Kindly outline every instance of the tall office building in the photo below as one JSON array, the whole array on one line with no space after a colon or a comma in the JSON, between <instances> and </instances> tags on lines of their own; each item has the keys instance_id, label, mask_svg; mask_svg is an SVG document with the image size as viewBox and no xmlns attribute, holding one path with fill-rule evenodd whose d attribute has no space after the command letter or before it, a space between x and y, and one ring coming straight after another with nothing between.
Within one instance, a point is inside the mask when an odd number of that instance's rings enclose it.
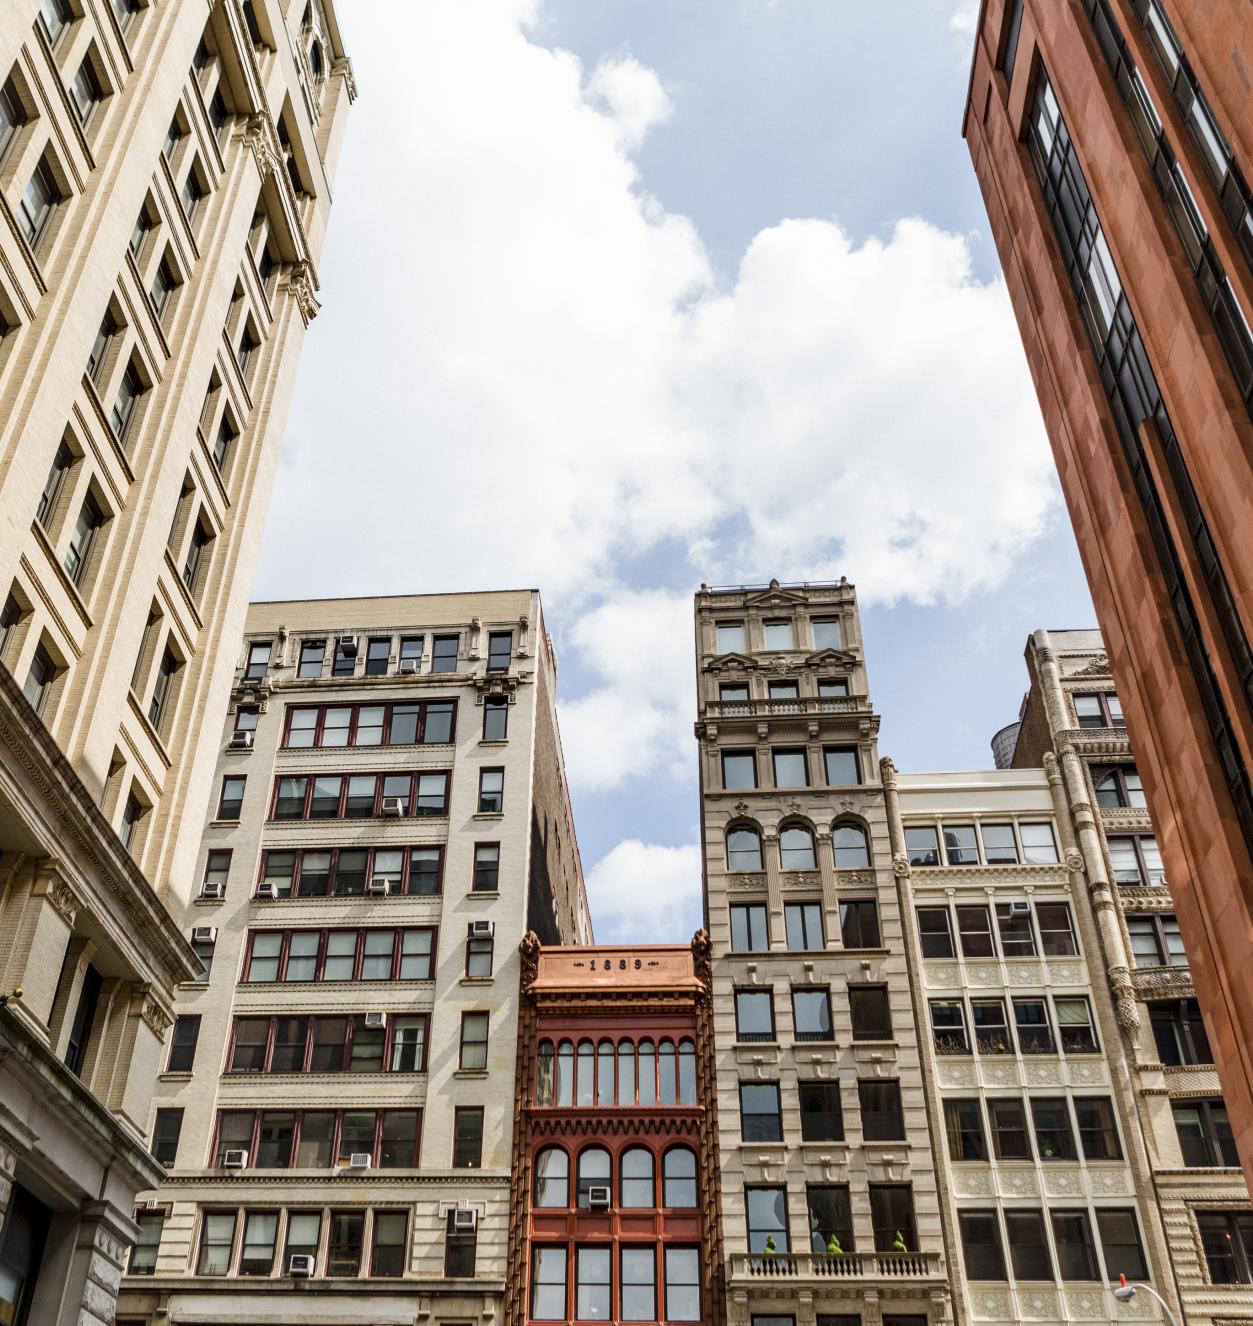
<instances>
[{"instance_id":1,"label":"tall office building","mask_svg":"<svg viewBox=\"0 0 1253 1326\"><path fill-rule=\"evenodd\" d=\"M986 0L981 9L964 127L1012 298L1137 758L1247 1176L1253 1169L1253 909L1247 885L1253 874L1253 597L1247 568L1253 565L1253 332L1253 123L1247 73L1253 65L1253 8L1198 0Z\"/></svg>"},{"instance_id":2,"label":"tall office building","mask_svg":"<svg viewBox=\"0 0 1253 1326\"><path fill-rule=\"evenodd\" d=\"M202 715L223 710L304 327L316 310L317 266L352 83L330 3L256 0L8 0L0 9L0 766L0 1165L0 1320L24 1324L109 1321L133 1222L133 1195L160 1177L145 1145L150 1092L171 1018L173 987L194 971L194 957L161 902L181 906L190 890L199 824L217 753L201 739Z\"/></svg>"},{"instance_id":3,"label":"tall office building","mask_svg":"<svg viewBox=\"0 0 1253 1326\"><path fill-rule=\"evenodd\" d=\"M585 943L592 937L562 761L554 701L556 667L535 591L264 603L250 609L198 859L199 891L182 913L183 930L203 959L201 978L179 989L174 1034L148 1120L153 1151L169 1173L137 1210L141 1231L121 1297L120 1320L153 1326L168 1320L290 1322L294 1305L329 1323L498 1321L503 1310L514 1132L520 941L531 930L546 944Z\"/></svg>"},{"instance_id":4,"label":"tall office building","mask_svg":"<svg viewBox=\"0 0 1253 1326\"><path fill-rule=\"evenodd\" d=\"M867 1326L910 1326L951 1320L952 1303L919 1040L877 748L878 719L870 703L855 592L845 581L822 585L701 590L695 601L699 749L706 923L711 939L717 1094L728 1321L759 1326L843 1326L854 1316Z\"/></svg>"}]
</instances>

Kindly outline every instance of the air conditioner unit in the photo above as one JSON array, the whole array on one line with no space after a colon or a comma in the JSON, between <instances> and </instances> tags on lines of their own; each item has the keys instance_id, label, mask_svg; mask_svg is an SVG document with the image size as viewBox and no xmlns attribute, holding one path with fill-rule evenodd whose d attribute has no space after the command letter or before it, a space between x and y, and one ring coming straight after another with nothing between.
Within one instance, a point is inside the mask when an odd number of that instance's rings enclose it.
<instances>
[{"instance_id":1,"label":"air conditioner unit","mask_svg":"<svg viewBox=\"0 0 1253 1326\"><path fill-rule=\"evenodd\" d=\"M372 895L385 895L389 893L391 882L388 878L380 876L374 876L367 881L366 888L366 893Z\"/></svg>"},{"instance_id":2,"label":"air conditioner unit","mask_svg":"<svg viewBox=\"0 0 1253 1326\"><path fill-rule=\"evenodd\" d=\"M216 944L217 928L212 926L195 926L192 931L192 942L198 944Z\"/></svg>"},{"instance_id":3,"label":"air conditioner unit","mask_svg":"<svg viewBox=\"0 0 1253 1326\"><path fill-rule=\"evenodd\" d=\"M384 817L401 817L404 813L404 800L400 797L384 797L382 804L382 813Z\"/></svg>"},{"instance_id":4,"label":"air conditioner unit","mask_svg":"<svg viewBox=\"0 0 1253 1326\"><path fill-rule=\"evenodd\" d=\"M200 895L202 899L211 900L223 900L225 893L225 884L220 881L207 881L202 884L201 894Z\"/></svg>"},{"instance_id":5,"label":"air conditioner unit","mask_svg":"<svg viewBox=\"0 0 1253 1326\"><path fill-rule=\"evenodd\" d=\"M381 1029L386 1027L387 1021L387 1013L380 1011L373 1011L364 1013L364 1027L371 1029Z\"/></svg>"},{"instance_id":6,"label":"air conditioner unit","mask_svg":"<svg viewBox=\"0 0 1253 1326\"><path fill-rule=\"evenodd\" d=\"M224 1152L221 1164L221 1168L234 1169L243 1169L247 1167L249 1159L249 1152L245 1149L232 1149Z\"/></svg>"},{"instance_id":7,"label":"air conditioner unit","mask_svg":"<svg viewBox=\"0 0 1253 1326\"><path fill-rule=\"evenodd\" d=\"M371 1153L350 1153L349 1167L355 1169L367 1169L371 1167L372 1161L372 1157Z\"/></svg>"},{"instance_id":8,"label":"air conditioner unit","mask_svg":"<svg viewBox=\"0 0 1253 1326\"><path fill-rule=\"evenodd\" d=\"M1009 904L1009 910L1011 914L1030 914L1031 906L1029 902L1020 900L1021 901L1014 901Z\"/></svg>"},{"instance_id":9,"label":"air conditioner unit","mask_svg":"<svg viewBox=\"0 0 1253 1326\"><path fill-rule=\"evenodd\" d=\"M355 657L358 649L358 636L355 634L338 635L336 642L338 650L344 655L350 657Z\"/></svg>"},{"instance_id":10,"label":"air conditioner unit","mask_svg":"<svg viewBox=\"0 0 1253 1326\"><path fill-rule=\"evenodd\" d=\"M491 937L494 933L494 922L489 920L476 920L468 923L468 932L470 937Z\"/></svg>"},{"instance_id":11,"label":"air conditioner unit","mask_svg":"<svg viewBox=\"0 0 1253 1326\"><path fill-rule=\"evenodd\" d=\"M241 749L245 750L253 748L254 738L254 732L250 730L232 732L228 748L235 750Z\"/></svg>"},{"instance_id":12,"label":"air conditioner unit","mask_svg":"<svg viewBox=\"0 0 1253 1326\"><path fill-rule=\"evenodd\" d=\"M276 899L278 895L277 890L277 886L271 882L262 882L257 887L255 896L259 899Z\"/></svg>"},{"instance_id":13,"label":"air conditioner unit","mask_svg":"<svg viewBox=\"0 0 1253 1326\"><path fill-rule=\"evenodd\" d=\"M413 675L418 673L419 669L419 661L412 658L402 658L398 664L398 673L402 675Z\"/></svg>"},{"instance_id":14,"label":"air conditioner unit","mask_svg":"<svg viewBox=\"0 0 1253 1326\"><path fill-rule=\"evenodd\" d=\"M473 1209L456 1209L453 1213L453 1229L455 1233L475 1232L477 1228L478 1212Z\"/></svg>"},{"instance_id":15,"label":"air conditioner unit","mask_svg":"<svg viewBox=\"0 0 1253 1326\"><path fill-rule=\"evenodd\" d=\"M293 1278L306 1278L312 1276L314 1271L314 1256L305 1254L291 1254L288 1260L288 1275Z\"/></svg>"},{"instance_id":16,"label":"air conditioner unit","mask_svg":"<svg viewBox=\"0 0 1253 1326\"><path fill-rule=\"evenodd\" d=\"M591 1209L606 1209L610 1206L611 1192L609 1185L593 1185L588 1187L588 1204Z\"/></svg>"}]
</instances>

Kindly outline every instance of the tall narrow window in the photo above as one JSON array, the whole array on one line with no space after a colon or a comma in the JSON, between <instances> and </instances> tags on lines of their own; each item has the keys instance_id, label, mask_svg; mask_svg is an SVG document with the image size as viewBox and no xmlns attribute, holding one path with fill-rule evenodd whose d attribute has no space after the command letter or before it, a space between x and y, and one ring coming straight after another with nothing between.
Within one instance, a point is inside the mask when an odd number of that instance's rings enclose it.
<instances>
[{"instance_id":1,"label":"tall narrow window","mask_svg":"<svg viewBox=\"0 0 1253 1326\"><path fill-rule=\"evenodd\" d=\"M120 330L118 323L111 311L106 310L95 338L86 366L87 372L94 385L99 386L108 357L108 351Z\"/></svg>"},{"instance_id":2,"label":"tall narrow window","mask_svg":"<svg viewBox=\"0 0 1253 1326\"><path fill-rule=\"evenodd\" d=\"M149 720L158 730L162 729L167 705L173 685L174 678L182 665L167 644L164 650L154 686L148 714Z\"/></svg>"},{"instance_id":3,"label":"tall narrow window","mask_svg":"<svg viewBox=\"0 0 1253 1326\"><path fill-rule=\"evenodd\" d=\"M93 494L89 491L85 497L68 544L64 563L66 572L75 585L81 586L85 578L92 550L97 534L104 522L104 514Z\"/></svg>"},{"instance_id":4,"label":"tall narrow window","mask_svg":"<svg viewBox=\"0 0 1253 1326\"><path fill-rule=\"evenodd\" d=\"M484 1112L483 1107L457 1107L454 1112L453 1147L453 1168L481 1168L482 1162L483 1127Z\"/></svg>"},{"instance_id":5,"label":"tall narrow window","mask_svg":"<svg viewBox=\"0 0 1253 1326\"><path fill-rule=\"evenodd\" d=\"M463 1013L462 1017L460 1047L459 1066L461 1070L485 1070L487 1066L489 1019L488 1013L473 1011Z\"/></svg>"},{"instance_id":6,"label":"tall narrow window","mask_svg":"<svg viewBox=\"0 0 1253 1326\"><path fill-rule=\"evenodd\" d=\"M86 56L82 61L69 87L70 98L80 123L84 128L88 125L97 107L104 100L104 94L98 77L92 65L90 56Z\"/></svg>"},{"instance_id":7,"label":"tall narrow window","mask_svg":"<svg viewBox=\"0 0 1253 1326\"><path fill-rule=\"evenodd\" d=\"M67 475L72 467L74 459L69 447L63 439L58 445L49 473L37 505L36 519L46 529L50 525Z\"/></svg>"},{"instance_id":8,"label":"tall narrow window","mask_svg":"<svg viewBox=\"0 0 1253 1326\"><path fill-rule=\"evenodd\" d=\"M46 231L56 209L64 197L54 177L46 155L37 164L19 202L17 211L19 226L30 247L35 248Z\"/></svg>"},{"instance_id":9,"label":"tall narrow window","mask_svg":"<svg viewBox=\"0 0 1253 1326\"><path fill-rule=\"evenodd\" d=\"M475 845L472 891L496 891L499 887L499 859L500 851L499 844L480 844Z\"/></svg>"},{"instance_id":10,"label":"tall narrow window","mask_svg":"<svg viewBox=\"0 0 1253 1326\"><path fill-rule=\"evenodd\" d=\"M124 444L127 440L131 426L135 418L139 401L146 389L140 377L134 361L130 361L124 371L110 416L112 427L118 441Z\"/></svg>"},{"instance_id":11,"label":"tall narrow window","mask_svg":"<svg viewBox=\"0 0 1253 1326\"><path fill-rule=\"evenodd\" d=\"M44 644L40 643L36 647L23 689L24 694L37 713L42 715L58 673L58 668L50 653Z\"/></svg>"},{"instance_id":12,"label":"tall narrow window","mask_svg":"<svg viewBox=\"0 0 1253 1326\"><path fill-rule=\"evenodd\" d=\"M502 697L489 697L484 702L483 741L505 741L507 736L508 700Z\"/></svg>"},{"instance_id":13,"label":"tall narrow window","mask_svg":"<svg viewBox=\"0 0 1253 1326\"><path fill-rule=\"evenodd\" d=\"M497 768L480 770L478 813L499 813L503 811L503 796L504 770Z\"/></svg>"},{"instance_id":14,"label":"tall narrow window","mask_svg":"<svg viewBox=\"0 0 1253 1326\"><path fill-rule=\"evenodd\" d=\"M512 632L490 632L489 637L489 649L487 665L487 672L508 672L512 651Z\"/></svg>"},{"instance_id":15,"label":"tall narrow window","mask_svg":"<svg viewBox=\"0 0 1253 1326\"><path fill-rule=\"evenodd\" d=\"M205 553L213 538L212 532L205 526L202 519L198 519L193 525L182 575L184 583L188 590L195 593L198 587L201 568L205 560Z\"/></svg>"}]
</instances>

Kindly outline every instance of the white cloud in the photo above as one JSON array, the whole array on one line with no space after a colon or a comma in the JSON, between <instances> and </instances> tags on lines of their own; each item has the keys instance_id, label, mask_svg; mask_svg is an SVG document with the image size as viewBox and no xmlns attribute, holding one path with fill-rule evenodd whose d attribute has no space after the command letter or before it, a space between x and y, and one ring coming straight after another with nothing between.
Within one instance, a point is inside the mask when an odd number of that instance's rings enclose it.
<instances>
[{"instance_id":1,"label":"white cloud","mask_svg":"<svg viewBox=\"0 0 1253 1326\"><path fill-rule=\"evenodd\" d=\"M663 846L628 838L620 842L592 868L587 877L589 900L598 939L602 942L657 942L657 935L679 936L700 926L701 859L698 845Z\"/></svg>"},{"instance_id":2,"label":"white cloud","mask_svg":"<svg viewBox=\"0 0 1253 1326\"><path fill-rule=\"evenodd\" d=\"M618 123L623 143L630 148L638 147L652 128L670 117L673 107L656 73L631 57L602 61L587 81L586 95L593 104L602 100Z\"/></svg>"},{"instance_id":3,"label":"white cloud","mask_svg":"<svg viewBox=\"0 0 1253 1326\"><path fill-rule=\"evenodd\" d=\"M973 35L977 28L980 0L961 0L950 18L949 25L953 30L966 34Z\"/></svg>"}]
</instances>

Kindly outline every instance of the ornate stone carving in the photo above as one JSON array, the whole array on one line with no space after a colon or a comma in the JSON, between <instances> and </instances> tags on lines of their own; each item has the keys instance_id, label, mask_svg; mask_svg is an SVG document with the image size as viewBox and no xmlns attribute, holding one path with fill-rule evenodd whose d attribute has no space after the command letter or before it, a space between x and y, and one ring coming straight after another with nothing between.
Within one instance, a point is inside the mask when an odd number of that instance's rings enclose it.
<instances>
[{"instance_id":1,"label":"ornate stone carving","mask_svg":"<svg viewBox=\"0 0 1253 1326\"><path fill-rule=\"evenodd\" d=\"M729 877L727 888L732 891L764 891L767 886L767 880L765 874L737 874Z\"/></svg>"},{"instance_id":2,"label":"ornate stone carving","mask_svg":"<svg viewBox=\"0 0 1253 1326\"><path fill-rule=\"evenodd\" d=\"M1121 1170L1112 1170L1090 1169L1088 1176L1093 1195L1122 1195L1126 1193L1128 1188L1126 1173Z\"/></svg>"},{"instance_id":3,"label":"ornate stone carving","mask_svg":"<svg viewBox=\"0 0 1253 1326\"><path fill-rule=\"evenodd\" d=\"M1020 1290L1018 1296L1019 1312L1023 1319L1051 1319L1059 1316L1059 1307L1055 1291L1037 1290L1026 1291Z\"/></svg>"},{"instance_id":4,"label":"ornate stone carving","mask_svg":"<svg viewBox=\"0 0 1253 1326\"><path fill-rule=\"evenodd\" d=\"M60 917L72 928L78 911L83 905L67 882L56 876L50 883L46 895L50 904Z\"/></svg>"},{"instance_id":5,"label":"ornate stone carving","mask_svg":"<svg viewBox=\"0 0 1253 1326\"><path fill-rule=\"evenodd\" d=\"M937 1075L942 1086L961 1087L972 1087L976 1085L974 1065L950 1063L942 1063L937 1066Z\"/></svg>"},{"instance_id":6,"label":"ornate stone carving","mask_svg":"<svg viewBox=\"0 0 1253 1326\"><path fill-rule=\"evenodd\" d=\"M749 815L751 807L746 800L742 799L734 804L733 810L736 816L745 817Z\"/></svg>"},{"instance_id":7,"label":"ornate stone carving","mask_svg":"<svg viewBox=\"0 0 1253 1326\"><path fill-rule=\"evenodd\" d=\"M295 299L305 325L311 322L320 310L320 304L314 292L319 288L316 274L308 261L300 261L294 264L287 278L287 286Z\"/></svg>"},{"instance_id":8,"label":"ornate stone carving","mask_svg":"<svg viewBox=\"0 0 1253 1326\"><path fill-rule=\"evenodd\" d=\"M527 931L519 945L519 951L522 966L521 977L521 985L524 992L528 991L538 976L538 965L542 945L534 931Z\"/></svg>"},{"instance_id":9,"label":"ornate stone carving","mask_svg":"<svg viewBox=\"0 0 1253 1326\"><path fill-rule=\"evenodd\" d=\"M1059 769L1056 755L1052 752L1045 752L1042 756L1042 762L1046 775L1047 780L1051 786L1061 785L1062 777Z\"/></svg>"},{"instance_id":10,"label":"ornate stone carving","mask_svg":"<svg viewBox=\"0 0 1253 1326\"><path fill-rule=\"evenodd\" d=\"M1016 1066L1013 1062L999 1063L985 1063L983 1067L983 1077L988 1086L1013 1086L1018 1084L1018 1075Z\"/></svg>"},{"instance_id":11,"label":"ornate stone carving","mask_svg":"<svg viewBox=\"0 0 1253 1326\"><path fill-rule=\"evenodd\" d=\"M266 115L258 113L249 117L243 129L243 137L246 144L253 154L263 179L282 170L282 160L276 132Z\"/></svg>"},{"instance_id":12,"label":"ornate stone carving","mask_svg":"<svg viewBox=\"0 0 1253 1326\"><path fill-rule=\"evenodd\" d=\"M350 103L356 99L358 91L350 60L346 57L342 57L334 61L331 67L331 75L341 77L348 95Z\"/></svg>"},{"instance_id":13,"label":"ornate stone carving","mask_svg":"<svg viewBox=\"0 0 1253 1326\"><path fill-rule=\"evenodd\" d=\"M884 756L880 761L881 780L885 789L895 790L898 786L897 773L892 758Z\"/></svg>"},{"instance_id":14,"label":"ornate stone carving","mask_svg":"<svg viewBox=\"0 0 1253 1326\"><path fill-rule=\"evenodd\" d=\"M1115 1008L1116 1018L1120 1027L1133 1043L1137 1040L1141 1025L1135 991L1127 968L1119 965L1108 968L1108 974L1115 998Z\"/></svg>"},{"instance_id":15,"label":"ornate stone carving","mask_svg":"<svg viewBox=\"0 0 1253 1326\"><path fill-rule=\"evenodd\" d=\"M909 876L910 869L907 855L903 851L893 855L892 867L894 876L898 878L904 878Z\"/></svg>"},{"instance_id":16,"label":"ornate stone carving","mask_svg":"<svg viewBox=\"0 0 1253 1326\"><path fill-rule=\"evenodd\" d=\"M782 881L783 887L791 889L809 889L821 887L821 875L816 872L800 872L790 871L782 873Z\"/></svg>"},{"instance_id":17,"label":"ornate stone carving","mask_svg":"<svg viewBox=\"0 0 1253 1326\"><path fill-rule=\"evenodd\" d=\"M960 986L961 982L960 969L954 966L935 966L927 969L927 983L930 988L947 988Z\"/></svg>"},{"instance_id":18,"label":"ornate stone carving","mask_svg":"<svg viewBox=\"0 0 1253 1326\"><path fill-rule=\"evenodd\" d=\"M980 986L1000 985L999 972L994 965L971 964L967 969L968 979L971 985Z\"/></svg>"},{"instance_id":19,"label":"ornate stone carving","mask_svg":"<svg viewBox=\"0 0 1253 1326\"><path fill-rule=\"evenodd\" d=\"M1080 1195L1082 1188L1080 1176L1077 1171L1067 1171L1047 1170L1044 1175L1047 1194L1051 1196L1075 1196Z\"/></svg>"},{"instance_id":20,"label":"ornate stone carving","mask_svg":"<svg viewBox=\"0 0 1253 1326\"><path fill-rule=\"evenodd\" d=\"M1010 1196L1031 1196L1037 1193L1036 1176L1034 1170L1022 1169L1006 1169L1000 1176L1000 1181L1003 1192Z\"/></svg>"},{"instance_id":21,"label":"ornate stone carving","mask_svg":"<svg viewBox=\"0 0 1253 1326\"><path fill-rule=\"evenodd\" d=\"M877 882L873 871L837 871L837 883L841 888L866 887L873 887Z\"/></svg>"},{"instance_id":22,"label":"ornate stone carving","mask_svg":"<svg viewBox=\"0 0 1253 1326\"><path fill-rule=\"evenodd\" d=\"M1071 674L1071 678L1088 677L1112 677L1108 657L1102 653L1091 660L1087 665Z\"/></svg>"},{"instance_id":23,"label":"ornate stone carving","mask_svg":"<svg viewBox=\"0 0 1253 1326\"><path fill-rule=\"evenodd\" d=\"M1103 1062L1083 1062L1071 1060L1068 1065L1070 1081L1075 1085L1093 1085L1104 1084L1106 1080L1105 1068Z\"/></svg>"},{"instance_id":24,"label":"ornate stone carving","mask_svg":"<svg viewBox=\"0 0 1253 1326\"><path fill-rule=\"evenodd\" d=\"M1079 851L1075 850L1066 852L1064 863L1067 869L1073 873L1078 873L1083 871L1085 863L1082 855Z\"/></svg>"},{"instance_id":25,"label":"ornate stone carving","mask_svg":"<svg viewBox=\"0 0 1253 1326\"><path fill-rule=\"evenodd\" d=\"M144 997L141 1009L141 1016L144 1022L159 1039L163 1039L166 1032L173 1024L173 1017L150 993Z\"/></svg>"},{"instance_id":26,"label":"ornate stone carving","mask_svg":"<svg viewBox=\"0 0 1253 1326\"><path fill-rule=\"evenodd\" d=\"M1060 1065L1055 1062L1036 1062L1028 1061L1024 1066L1027 1085L1059 1085L1061 1081Z\"/></svg>"},{"instance_id":27,"label":"ornate stone carving","mask_svg":"<svg viewBox=\"0 0 1253 1326\"><path fill-rule=\"evenodd\" d=\"M1195 990L1189 967L1162 967L1164 968L1137 969L1129 975L1136 994L1143 998L1159 998L1163 997L1186 998L1195 997Z\"/></svg>"},{"instance_id":28,"label":"ornate stone carving","mask_svg":"<svg viewBox=\"0 0 1253 1326\"><path fill-rule=\"evenodd\" d=\"M1104 1316L1102 1296L1098 1293L1090 1291L1066 1291L1066 1298L1067 1306L1072 1317L1086 1319L1098 1319Z\"/></svg>"},{"instance_id":29,"label":"ornate stone carving","mask_svg":"<svg viewBox=\"0 0 1253 1326\"><path fill-rule=\"evenodd\" d=\"M1010 1297L1007 1292L986 1290L972 1293L971 1299L973 1315L978 1318L987 1318L999 1320L1008 1320L1012 1318Z\"/></svg>"}]
</instances>

